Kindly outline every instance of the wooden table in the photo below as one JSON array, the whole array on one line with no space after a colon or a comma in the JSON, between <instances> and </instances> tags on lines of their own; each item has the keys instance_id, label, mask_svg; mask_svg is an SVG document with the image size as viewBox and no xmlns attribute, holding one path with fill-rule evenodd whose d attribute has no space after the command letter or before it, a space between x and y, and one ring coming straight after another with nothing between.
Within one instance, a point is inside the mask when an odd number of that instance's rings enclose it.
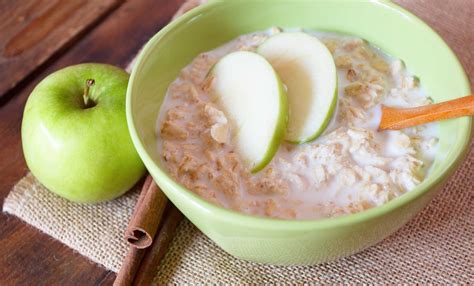
<instances>
[{"instance_id":1,"label":"wooden table","mask_svg":"<svg viewBox=\"0 0 474 286\"><path fill-rule=\"evenodd\" d=\"M32 0L22 0L25 5L37 1L40 6L22 9L15 15L11 4L16 1L0 0L0 50L3 49L0 60L0 137L0 205L13 186L27 171L21 148L20 130L23 107L28 96L36 84L49 73L66 66L83 62L102 62L124 67L147 40L168 22L183 0L67 0L80 3L73 7L58 7L69 16L45 16L41 9L51 4L60 5L58 1ZM17 218L0 213L0 285L111 285L116 275L96 265L67 247L22 222ZM395 0L400 4L420 17L433 27L444 38L459 57L473 84L474 77L474 0ZM14 57L27 57L28 49L34 49L43 45L40 38L46 36L60 38L62 42L52 41L56 45L41 50L26 60L27 64L20 64L10 61ZM43 21L41 26L50 30L38 32L32 28L18 29L18 21ZM19 38L11 40L17 30L31 37L25 43ZM71 20L79 9L82 16ZM69 23L69 28L57 24L62 22ZM85 13L83 5L89 5ZM5 39L6 35L11 35L10 39ZM7 49L5 43L9 44Z\"/></svg>"}]
</instances>

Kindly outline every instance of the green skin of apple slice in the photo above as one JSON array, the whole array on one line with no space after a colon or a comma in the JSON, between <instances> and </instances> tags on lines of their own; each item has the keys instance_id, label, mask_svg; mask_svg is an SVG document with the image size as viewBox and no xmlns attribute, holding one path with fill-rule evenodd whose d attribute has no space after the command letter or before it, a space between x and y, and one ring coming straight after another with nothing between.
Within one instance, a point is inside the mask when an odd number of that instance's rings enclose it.
<instances>
[{"instance_id":1,"label":"green skin of apple slice","mask_svg":"<svg viewBox=\"0 0 474 286\"><path fill-rule=\"evenodd\" d=\"M260 161L253 164L250 169L251 173L255 174L265 168L271 161L278 150L281 143L284 139L286 132L288 121L288 103L286 89L284 85L276 71L272 67L273 74L276 79L278 83L279 105L279 109L278 113L279 115L274 128L274 132L269 142L268 147L265 153ZM215 72L215 67L220 62L216 62L210 70L206 76L218 76ZM225 55L221 60L226 57Z\"/></svg>"},{"instance_id":2,"label":"green skin of apple slice","mask_svg":"<svg viewBox=\"0 0 474 286\"><path fill-rule=\"evenodd\" d=\"M334 114L337 105L338 93L338 83L337 72L336 75L336 87L334 92L333 99L328 110L327 116L323 122L322 123L320 128L311 136L302 140L295 141L289 140L284 140L292 144L302 144L310 142L318 138L325 131L329 124Z\"/></svg>"},{"instance_id":3,"label":"green skin of apple slice","mask_svg":"<svg viewBox=\"0 0 474 286\"><path fill-rule=\"evenodd\" d=\"M279 83L279 93L280 95L279 100L280 108L279 113L280 115L277 121L275 132L270 142L269 147L266 152L263 159L260 163L255 165L251 170L252 173L256 173L265 168L271 161L278 150L280 145L283 140L285 136L288 122L288 103L286 90L281 80L275 71L275 75L278 79Z\"/></svg>"},{"instance_id":4,"label":"green skin of apple slice","mask_svg":"<svg viewBox=\"0 0 474 286\"><path fill-rule=\"evenodd\" d=\"M334 112L337 104L338 92L338 82L337 71L334 63L335 78L334 91L332 94L332 99L329 104L324 120L320 121L318 128L309 136L302 138L298 140L294 140L290 138L286 135L287 138L285 138L286 141L293 144L303 144L314 140L320 136L325 130L328 126ZM265 42L258 47L257 52L262 55L266 54L262 50L262 48L267 42L273 40L271 39L287 33L281 33L283 34L278 34L270 38ZM291 114L289 119L291 121ZM329 51L326 52L330 55ZM307 35L311 38L312 36Z\"/></svg>"}]
</instances>

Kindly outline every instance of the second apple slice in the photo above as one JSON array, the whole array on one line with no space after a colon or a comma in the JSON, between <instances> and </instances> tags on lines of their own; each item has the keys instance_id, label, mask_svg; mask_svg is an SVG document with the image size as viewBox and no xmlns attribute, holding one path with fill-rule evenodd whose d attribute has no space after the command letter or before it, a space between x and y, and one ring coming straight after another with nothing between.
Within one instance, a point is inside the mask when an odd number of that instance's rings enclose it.
<instances>
[{"instance_id":1,"label":"second apple slice","mask_svg":"<svg viewBox=\"0 0 474 286\"><path fill-rule=\"evenodd\" d=\"M335 64L332 56L328 49L316 37L300 32L285 32L271 37L258 47L258 53L262 55L270 62L285 84L288 89L289 115L288 128L285 139L292 143L304 143L315 139L324 131L330 120L337 101L337 74Z\"/></svg>"},{"instance_id":2,"label":"second apple slice","mask_svg":"<svg viewBox=\"0 0 474 286\"><path fill-rule=\"evenodd\" d=\"M225 113L233 127L233 141L239 153L252 172L256 172L264 168L271 160L277 151L286 131L288 114L287 95L283 85L275 71L265 58L255 53L244 51L237 51L229 54L220 59L211 70L210 74L213 78L211 92L212 96Z\"/></svg>"}]
</instances>

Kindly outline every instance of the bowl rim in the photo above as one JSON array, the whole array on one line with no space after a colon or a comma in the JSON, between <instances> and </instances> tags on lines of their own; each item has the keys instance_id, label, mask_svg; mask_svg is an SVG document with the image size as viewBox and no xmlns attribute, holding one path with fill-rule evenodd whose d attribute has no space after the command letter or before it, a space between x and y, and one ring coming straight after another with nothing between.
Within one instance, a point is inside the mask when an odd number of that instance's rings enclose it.
<instances>
[{"instance_id":1,"label":"bowl rim","mask_svg":"<svg viewBox=\"0 0 474 286\"><path fill-rule=\"evenodd\" d=\"M126 113L129 132L136 149L151 175L155 178L158 185L166 186L176 191L179 190L179 196L198 206L218 218L239 225L244 225L251 227L279 230L301 230L330 228L343 225L348 225L377 218L387 214L406 205L410 202L430 191L434 187L452 174L462 162L468 152L468 148L473 134L472 121L471 117L456 119L463 122L464 132L461 136L461 145L458 152L443 170L440 175L430 180L425 180L414 189L382 205L356 213L335 217L305 220L287 220L249 215L212 204L177 182L170 175L154 162L144 146L135 126L134 116L132 112L132 93L138 68L152 52L154 46L158 44L160 39L178 26L187 24L195 17L203 12L221 4L226 1L209 0L211 1L186 13L179 18L171 22L152 37L146 44L138 56L130 77L126 99ZM415 24L425 28L429 32L439 39L445 46L453 58L457 70L456 73L464 77L463 81L466 89L470 91L470 84L467 76L458 58L445 41L429 25L407 10L389 0L371 0L374 5L382 5L392 9L406 17Z\"/></svg>"}]
</instances>

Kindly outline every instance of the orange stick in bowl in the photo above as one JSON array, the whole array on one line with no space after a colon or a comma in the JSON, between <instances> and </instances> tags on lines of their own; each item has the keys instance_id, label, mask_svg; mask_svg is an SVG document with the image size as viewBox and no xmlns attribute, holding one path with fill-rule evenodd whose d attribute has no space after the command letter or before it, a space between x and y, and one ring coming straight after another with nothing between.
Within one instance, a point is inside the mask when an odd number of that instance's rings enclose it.
<instances>
[{"instance_id":1,"label":"orange stick in bowl","mask_svg":"<svg viewBox=\"0 0 474 286\"><path fill-rule=\"evenodd\" d=\"M379 130L397 130L436 121L465 116L470 116L474 115L474 95L470 95L465 97L464 97L436 104L429 105L412 108L393 108L382 105L382 115Z\"/></svg>"}]
</instances>

